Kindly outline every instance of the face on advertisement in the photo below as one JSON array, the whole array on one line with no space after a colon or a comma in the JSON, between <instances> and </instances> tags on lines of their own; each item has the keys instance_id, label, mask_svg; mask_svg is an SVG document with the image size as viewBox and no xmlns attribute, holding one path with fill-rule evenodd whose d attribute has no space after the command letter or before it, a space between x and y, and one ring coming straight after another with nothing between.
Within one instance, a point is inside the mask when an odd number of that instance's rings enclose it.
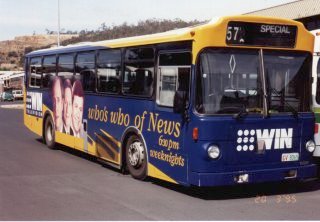
<instances>
[{"instance_id":1,"label":"face on advertisement","mask_svg":"<svg viewBox=\"0 0 320 222\"><path fill-rule=\"evenodd\" d=\"M62 121L63 102L62 93L62 85L61 80L60 78L56 78L53 83L52 93L53 93L52 99L53 101L53 111L54 115L55 127L57 131L62 131L63 122Z\"/></svg>"},{"instance_id":2,"label":"face on advertisement","mask_svg":"<svg viewBox=\"0 0 320 222\"><path fill-rule=\"evenodd\" d=\"M83 97L75 96L74 95L73 102L73 121L74 131L77 133L79 133L81 129L82 124L83 112Z\"/></svg>"},{"instance_id":3,"label":"face on advertisement","mask_svg":"<svg viewBox=\"0 0 320 222\"><path fill-rule=\"evenodd\" d=\"M63 119L66 130L69 130L71 126L72 118L72 88L71 83L69 79L66 79L64 83L64 93L63 110Z\"/></svg>"},{"instance_id":4,"label":"face on advertisement","mask_svg":"<svg viewBox=\"0 0 320 222\"><path fill-rule=\"evenodd\" d=\"M78 79L76 82L75 80L72 90L73 99L72 106L72 123L74 134L74 135L79 137L81 135L79 135L81 131L83 114L84 102L84 94L81 82Z\"/></svg>"}]
</instances>

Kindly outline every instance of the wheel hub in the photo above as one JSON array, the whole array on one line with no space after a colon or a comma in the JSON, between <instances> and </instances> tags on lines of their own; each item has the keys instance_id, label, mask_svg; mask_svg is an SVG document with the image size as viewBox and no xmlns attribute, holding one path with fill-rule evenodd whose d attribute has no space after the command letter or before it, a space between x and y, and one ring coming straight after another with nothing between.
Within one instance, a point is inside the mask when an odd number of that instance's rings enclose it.
<instances>
[{"instance_id":1,"label":"wheel hub","mask_svg":"<svg viewBox=\"0 0 320 222\"><path fill-rule=\"evenodd\" d=\"M48 142L51 142L53 137L52 134L52 127L50 124L47 129L47 138Z\"/></svg>"},{"instance_id":2,"label":"wheel hub","mask_svg":"<svg viewBox=\"0 0 320 222\"><path fill-rule=\"evenodd\" d=\"M145 157L144 152L143 144L141 142L137 141L133 143L129 146L128 152L128 156L130 164L136 168L140 167L143 162Z\"/></svg>"}]
</instances>

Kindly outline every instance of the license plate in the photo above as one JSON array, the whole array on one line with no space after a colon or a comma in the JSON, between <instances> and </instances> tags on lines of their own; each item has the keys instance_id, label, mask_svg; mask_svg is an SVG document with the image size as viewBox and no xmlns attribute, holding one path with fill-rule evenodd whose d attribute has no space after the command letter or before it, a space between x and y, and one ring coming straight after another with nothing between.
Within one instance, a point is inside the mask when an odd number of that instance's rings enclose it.
<instances>
[{"instance_id":1,"label":"license plate","mask_svg":"<svg viewBox=\"0 0 320 222\"><path fill-rule=\"evenodd\" d=\"M297 161L299 160L299 153L285 153L283 154L282 155L281 160L282 162Z\"/></svg>"}]
</instances>

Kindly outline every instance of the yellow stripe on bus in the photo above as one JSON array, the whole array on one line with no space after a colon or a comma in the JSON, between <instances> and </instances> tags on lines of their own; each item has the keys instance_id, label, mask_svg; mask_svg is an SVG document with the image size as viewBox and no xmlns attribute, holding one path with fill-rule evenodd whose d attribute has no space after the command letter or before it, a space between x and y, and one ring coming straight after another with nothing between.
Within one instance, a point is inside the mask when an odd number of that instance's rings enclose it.
<instances>
[{"instance_id":1,"label":"yellow stripe on bus","mask_svg":"<svg viewBox=\"0 0 320 222\"><path fill-rule=\"evenodd\" d=\"M96 147L96 143L95 140L94 140L89 136L91 135L87 135L87 136L91 141L92 142L88 142L88 152L93 155L96 156L98 156Z\"/></svg>"},{"instance_id":2,"label":"yellow stripe on bus","mask_svg":"<svg viewBox=\"0 0 320 222\"><path fill-rule=\"evenodd\" d=\"M27 114L25 109L24 111L24 122L25 126L31 130L31 131L40 136L42 136L43 132L43 117L38 117ZM47 111L50 112L50 113L52 117L52 112L47 106L43 105L42 106L42 116L44 116L44 115Z\"/></svg>"},{"instance_id":3,"label":"yellow stripe on bus","mask_svg":"<svg viewBox=\"0 0 320 222\"><path fill-rule=\"evenodd\" d=\"M156 167L150 163L148 163L148 176L160 179L176 184L178 184L178 182L177 182L167 175L161 171Z\"/></svg>"},{"instance_id":4,"label":"yellow stripe on bus","mask_svg":"<svg viewBox=\"0 0 320 222\"><path fill-rule=\"evenodd\" d=\"M116 139L106 132L104 130L100 129L100 131L108 137L113 143L117 145L118 149L119 148L121 147L121 143L118 141Z\"/></svg>"},{"instance_id":5,"label":"yellow stripe on bus","mask_svg":"<svg viewBox=\"0 0 320 222\"><path fill-rule=\"evenodd\" d=\"M72 148L74 147L74 136L70 135L57 131L55 131L55 138L56 142Z\"/></svg>"},{"instance_id":6,"label":"yellow stripe on bus","mask_svg":"<svg viewBox=\"0 0 320 222\"><path fill-rule=\"evenodd\" d=\"M99 134L95 133L96 135L99 139L100 140L102 141L104 145L108 147L112 152L113 153L116 155L118 154L117 150L114 149L111 143L106 140L101 136Z\"/></svg>"},{"instance_id":7,"label":"yellow stripe on bus","mask_svg":"<svg viewBox=\"0 0 320 222\"><path fill-rule=\"evenodd\" d=\"M120 164L120 153L116 150L115 149L111 143L105 139L100 135L96 133L95 134L96 136L103 144L105 146L113 153L114 157L113 157L107 152L103 146L98 143L96 143L97 153L99 157L105 160L109 161L118 165ZM114 143L114 140L116 139L111 140L110 136L109 134L108 139ZM106 135L105 132L104 134ZM101 131L103 131L102 129Z\"/></svg>"}]
</instances>

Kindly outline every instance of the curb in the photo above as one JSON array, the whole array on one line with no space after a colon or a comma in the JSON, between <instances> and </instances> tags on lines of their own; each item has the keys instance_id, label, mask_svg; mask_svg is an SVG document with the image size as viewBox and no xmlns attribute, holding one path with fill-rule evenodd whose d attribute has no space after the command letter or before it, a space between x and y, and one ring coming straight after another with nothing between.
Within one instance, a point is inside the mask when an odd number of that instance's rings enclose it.
<instances>
[{"instance_id":1,"label":"curb","mask_svg":"<svg viewBox=\"0 0 320 222\"><path fill-rule=\"evenodd\" d=\"M1 105L0 107L6 109L23 109L23 104L16 104L12 105Z\"/></svg>"}]
</instances>

